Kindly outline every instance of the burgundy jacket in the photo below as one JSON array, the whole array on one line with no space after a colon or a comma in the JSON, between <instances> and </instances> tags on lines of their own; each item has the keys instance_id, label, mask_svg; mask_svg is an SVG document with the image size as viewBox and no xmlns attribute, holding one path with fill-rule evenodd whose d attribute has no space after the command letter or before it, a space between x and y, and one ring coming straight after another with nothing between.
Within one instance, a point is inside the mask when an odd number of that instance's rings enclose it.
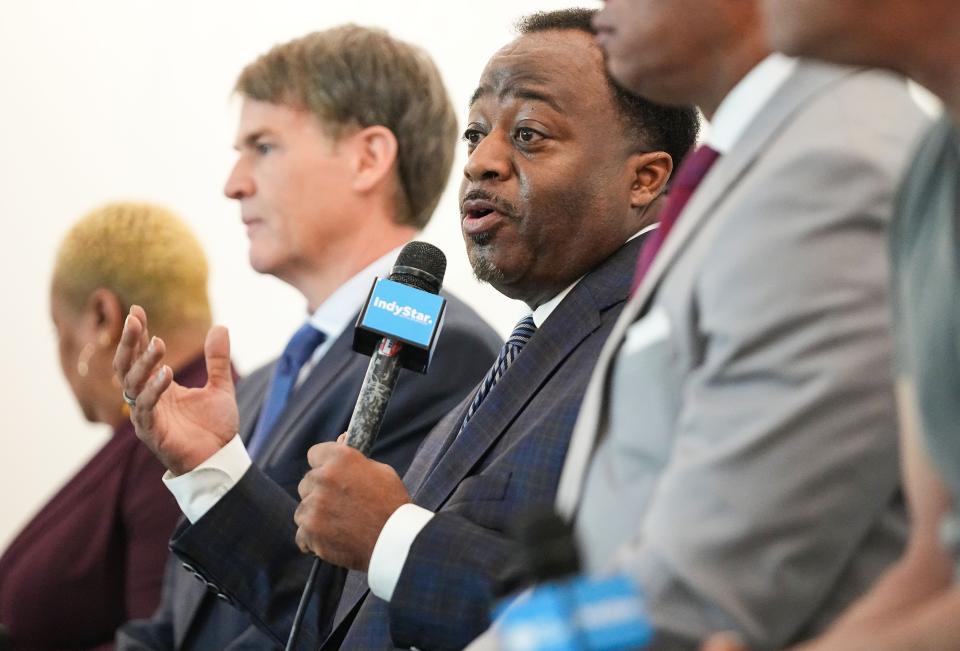
<instances>
[{"instance_id":1,"label":"burgundy jacket","mask_svg":"<svg viewBox=\"0 0 960 651\"><path fill-rule=\"evenodd\" d=\"M128 619L149 616L158 606L168 541L180 514L175 501L160 479L165 469L136 437L132 425L127 421L82 469L40 510L0 557L0 623L7 628L14 651L112 649L115 630ZM203 357L192 361L175 376L177 381L186 386L201 386L207 381Z\"/></svg>"}]
</instances>

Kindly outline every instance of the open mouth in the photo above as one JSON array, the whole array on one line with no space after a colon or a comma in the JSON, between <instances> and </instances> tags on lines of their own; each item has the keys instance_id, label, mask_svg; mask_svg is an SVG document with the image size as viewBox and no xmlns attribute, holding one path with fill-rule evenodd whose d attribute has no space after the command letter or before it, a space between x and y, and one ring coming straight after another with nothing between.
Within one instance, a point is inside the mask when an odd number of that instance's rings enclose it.
<instances>
[{"instance_id":1,"label":"open mouth","mask_svg":"<svg viewBox=\"0 0 960 651\"><path fill-rule=\"evenodd\" d=\"M469 219L478 219L486 216L496 211L491 208L475 208L470 210L466 211L465 217Z\"/></svg>"},{"instance_id":2,"label":"open mouth","mask_svg":"<svg viewBox=\"0 0 960 651\"><path fill-rule=\"evenodd\" d=\"M504 214L499 211L493 202L483 199L472 199L464 202L461 209L462 215L462 229L465 234L473 236L486 232L490 232L499 226L504 218Z\"/></svg>"}]
</instances>

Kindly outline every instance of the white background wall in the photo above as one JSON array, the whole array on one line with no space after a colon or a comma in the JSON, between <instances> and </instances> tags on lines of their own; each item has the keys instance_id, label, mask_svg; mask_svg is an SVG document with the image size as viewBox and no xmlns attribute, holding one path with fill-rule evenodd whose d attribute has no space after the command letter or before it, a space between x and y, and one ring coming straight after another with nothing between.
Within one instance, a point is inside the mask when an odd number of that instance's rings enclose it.
<instances>
[{"instance_id":1,"label":"white background wall","mask_svg":"<svg viewBox=\"0 0 960 651\"><path fill-rule=\"evenodd\" d=\"M425 47L437 61L463 123L470 94L489 55L512 38L512 23L525 12L571 6L569 0L463 2L358 0L348 2L188 0L5 0L0 28L0 213L3 253L0 257L0 302L3 306L0 342L0 414L0 550L36 510L108 437L105 427L86 424L59 372L48 308L48 282L56 246L69 225L93 206L114 199L143 199L166 203L190 222L208 251L212 266L211 291L217 321L230 327L238 367L247 372L276 354L304 316L304 305L298 293L272 278L259 276L248 268L246 239L236 206L220 192L231 163L236 104L230 100L232 84L242 66L278 42L347 21L385 27L395 35ZM501 333L508 333L523 307L472 280L459 234L456 189L465 155L461 146L447 192L425 237L444 249L449 259L446 285L471 302Z\"/></svg>"}]
</instances>

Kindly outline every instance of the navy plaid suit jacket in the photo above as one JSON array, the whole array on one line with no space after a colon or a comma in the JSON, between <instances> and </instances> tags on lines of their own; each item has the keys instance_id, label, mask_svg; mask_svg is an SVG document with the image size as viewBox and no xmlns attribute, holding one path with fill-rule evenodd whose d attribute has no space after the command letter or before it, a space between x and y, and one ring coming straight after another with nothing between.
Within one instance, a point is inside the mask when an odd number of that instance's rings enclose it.
<instances>
[{"instance_id":1,"label":"navy plaid suit jacket","mask_svg":"<svg viewBox=\"0 0 960 651\"><path fill-rule=\"evenodd\" d=\"M429 435L404 479L417 504L437 513L415 539L389 605L368 592L364 573L350 572L324 649L389 649L414 646L423 649L461 649L489 625L494 578L517 557L517 546L504 533L524 512L551 507L568 444L587 382L600 350L626 300L639 248L639 237L625 245L579 282L532 338L456 439L451 442L470 402L470 397Z\"/></svg>"}]
</instances>

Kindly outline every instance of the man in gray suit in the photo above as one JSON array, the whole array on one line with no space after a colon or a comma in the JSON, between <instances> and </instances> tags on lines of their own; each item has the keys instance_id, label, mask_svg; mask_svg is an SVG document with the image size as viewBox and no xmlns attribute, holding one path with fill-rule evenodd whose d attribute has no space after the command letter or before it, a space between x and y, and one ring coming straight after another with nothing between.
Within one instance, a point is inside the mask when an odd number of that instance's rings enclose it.
<instances>
[{"instance_id":1,"label":"man in gray suit","mask_svg":"<svg viewBox=\"0 0 960 651\"><path fill-rule=\"evenodd\" d=\"M662 637L652 648L694 648L709 632L729 628L760 649L804 638L824 628L847 603L863 591L902 550L905 522L898 478L887 295L886 232L896 182L924 121L901 79L879 73L834 67L770 54L756 0L609 0L595 21L613 75L632 90L661 102L696 102L713 123L707 142L676 175L662 218L656 249L641 254L636 290L600 356L576 427L558 495L558 508L573 519L589 571L623 571L636 580L647 602L651 621Z\"/></svg>"},{"instance_id":2,"label":"man in gray suit","mask_svg":"<svg viewBox=\"0 0 960 651\"><path fill-rule=\"evenodd\" d=\"M236 84L243 101L237 140L238 159L225 186L226 195L238 201L250 244L250 263L258 272L271 274L302 292L310 315L278 360L253 373L237 390L238 421L229 432L240 434L222 451L195 446L189 467L168 465L176 476L166 478L189 522L180 527L212 549L256 545L259 538L224 539L225 522L252 531L267 526L288 534L289 550L270 549L277 557L288 551L295 560L284 580L299 593L312 562L293 545L292 513L271 513L267 519L250 515L248 487L255 477L278 492L296 497L296 487L308 469L306 451L316 443L334 440L346 429L369 359L352 351L353 323L374 277L388 275L400 247L427 223L447 182L456 142L456 118L436 67L424 53L377 30L347 26L311 34L279 46L246 67ZM500 346L497 337L475 312L450 295L431 371L426 377L403 370L371 457L404 471L425 434L462 399L490 367ZM130 623L118 635L119 649L211 649L270 648L276 644L253 627L247 614L238 611L172 557L168 563L161 609L149 620ZM198 399L184 390L183 400ZM373 72L357 76L357 68Z\"/></svg>"},{"instance_id":3,"label":"man in gray suit","mask_svg":"<svg viewBox=\"0 0 960 651\"><path fill-rule=\"evenodd\" d=\"M910 507L911 533L908 548L896 565L823 638L801 648L806 651L954 651L960 647L960 437L956 436L960 413L960 314L957 303L960 243L956 226L960 207L960 80L960 17L955 0L930 0L920 3L909 0L766 0L765 7L772 42L780 50L856 65L878 65L907 74L943 100L946 111L919 148L900 190L891 238L899 403L904 481ZM718 643L710 648L719 651L738 647Z\"/></svg>"}]
</instances>

